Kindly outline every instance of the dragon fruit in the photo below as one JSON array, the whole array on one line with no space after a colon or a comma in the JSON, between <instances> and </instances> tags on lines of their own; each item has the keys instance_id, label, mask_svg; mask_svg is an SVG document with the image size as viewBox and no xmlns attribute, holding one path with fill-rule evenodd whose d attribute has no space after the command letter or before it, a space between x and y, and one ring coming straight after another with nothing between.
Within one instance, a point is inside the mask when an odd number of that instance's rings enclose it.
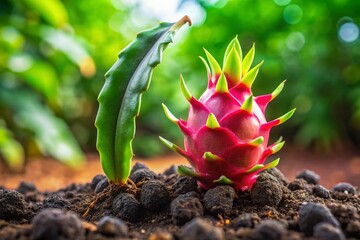
<instances>
[{"instance_id":1,"label":"dragon fruit","mask_svg":"<svg viewBox=\"0 0 360 240\"><path fill-rule=\"evenodd\" d=\"M279 158L265 165L266 158L277 152L283 147L284 143L281 139L268 146L269 134L271 129L289 119L293 114L295 109L272 121L267 121L265 115L266 106L282 91L285 81L280 84L272 93L255 97L252 93L251 87L263 62L250 69L255 53L255 45L251 48L243 59L242 54L242 49L236 36L229 44L226 50L222 69L211 54L204 48L209 64L201 56L200 59L204 62L208 75L208 86L206 90L198 100L189 92L182 76L180 76L180 84L183 95L189 101L190 105L188 120L177 119L163 103L163 107L166 115L172 122L177 124L184 135L184 150L160 136L161 141L170 148L183 156L188 160L192 167L179 166L177 170L180 174L196 178L201 188L208 189L220 184L228 184L239 190L245 190L251 188L256 181L258 173L266 169L274 167L279 163Z\"/></svg>"}]
</instances>

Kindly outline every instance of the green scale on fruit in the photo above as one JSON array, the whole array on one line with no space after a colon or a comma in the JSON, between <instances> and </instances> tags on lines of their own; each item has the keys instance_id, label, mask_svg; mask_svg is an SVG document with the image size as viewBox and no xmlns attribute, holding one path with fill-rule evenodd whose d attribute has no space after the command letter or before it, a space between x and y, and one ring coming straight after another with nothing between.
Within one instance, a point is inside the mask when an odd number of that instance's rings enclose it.
<instances>
[{"instance_id":1,"label":"green scale on fruit","mask_svg":"<svg viewBox=\"0 0 360 240\"><path fill-rule=\"evenodd\" d=\"M293 114L295 109L272 121L267 121L265 115L266 107L282 90L284 86L284 81L270 94L258 96L253 96L251 89L253 83L263 62L251 68L255 52L254 44L247 54L243 58L241 47L236 36L227 47L224 57L223 69L211 54L205 50L207 61L203 57L199 58L204 62L208 76L208 87L199 99L195 98L188 89L182 76L180 76L180 84L183 95L190 104L188 120L177 119L164 104L163 106L166 116L173 122L178 125L184 136L184 150L160 136L161 141L170 148L186 158L193 167L179 166L177 170L180 174L196 178L201 187L208 189L220 184L228 184L233 186L237 189L244 190L251 188L255 182L259 172L278 165L279 159L274 160L269 163L265 164L266 159L271 155L277 152L283 147L284 143L281 139L272 144L268 145L270 130L274 127L288 120Z\"/></svg>"}]
</instances>

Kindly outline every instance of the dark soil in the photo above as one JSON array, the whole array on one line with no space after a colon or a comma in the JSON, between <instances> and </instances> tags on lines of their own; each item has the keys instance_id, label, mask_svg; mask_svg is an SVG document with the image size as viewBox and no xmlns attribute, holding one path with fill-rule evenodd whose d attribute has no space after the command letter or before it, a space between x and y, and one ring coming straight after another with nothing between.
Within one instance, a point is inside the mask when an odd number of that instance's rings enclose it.
<instances>
[{"instance_id":1,"label":"dark soil","mask_svg":"<svg viewBox=\"0 0 360 240\"><path fill-rule=\"evenodd\" d=\"M109 184L104 176L96 175L91 182L84 184L72 184L65 188L52 192L41 192L31 183L21 183L16 191L0 187L0 239L47 239L51 240L62 239L99 239L161 239L165 240L204 239L262 239L266 240L279 239L322 239L360 239L360 196L357 188L347 183L339 183L331 189L327 189L319 184L319 176L311 171L303 171L293 182L288 182L279 170L273 169L261 173L252 190L242 192L234 189L230 186L220 186L206 191L197 187L195 179L176 175L173 166L161 174L156 174L141 164L136 164L131 174L131 184L120 187Z\"/></svg>"}]
</instances>

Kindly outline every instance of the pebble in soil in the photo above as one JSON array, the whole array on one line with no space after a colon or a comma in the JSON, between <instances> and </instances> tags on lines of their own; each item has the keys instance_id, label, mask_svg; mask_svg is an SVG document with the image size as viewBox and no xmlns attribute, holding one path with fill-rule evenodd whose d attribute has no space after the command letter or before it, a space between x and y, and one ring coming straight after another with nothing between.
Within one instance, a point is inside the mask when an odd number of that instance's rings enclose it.
<instances>
[{"instance_id":1,"label":"pebble in soil","mask_svg":"<svg viewBox=\"0 0 360 240\"><path fill-rule=\"evenodd\" d=\"M62 197L58 195L52 195L48 197L44 199L44 200L41 207L44 209L47 208L67 209L70 205L70 202Z\"/></svg>"},{"instance_id":2,"label":"pebble in soil","mask_svg":"<svg viewBox=\"0 0 360 240\"><path fill-rule=\"evenodd\" d=\"M257 180L253 186L251 190L251 198L253 202L257 205L262 206L268 205L269 206L276 206L280 203L283 194L281 182L280 184L277 179L273 176L268 173L262 173L258 176Z\"/></svg>"},{"instance_id":3,"label":"pebble in soil","mask_svg":"<svg viewBox=\"0 0 360 240\"><path fill-rule=\"evenodd\" d=\"M333 191L336 192L341 192L347 194L355 195L356 194L356 190L354 186L350 184L345 182L342 182L337 184L333 187Z\"/></svg>"},{"instance_id":4,"label":"pebble in soil","mask_svg":"<svg viewBox=\"0 0 360 240\"><path fill-rule=\"evenodd\" d=\"M320 240L344 240L346 239L344 235L340 229L328 223L318 223L314 228L314 237L318 238Z\"/></svg>"},{"instance_id":5,"label":"pebble in soil","mask_svg":"<svg viewBox=\"0 0 360 240\"><path fill-rule=\"evenodd\" d=\"M176 195L183 194L194 191L196 192L198 188L197 181L193 178L182 176L180 176L177 181L173 184L171 188L172 192Z\"/></svg>"},{"instance_id":6,"label":"pebble in soil","mask_svg":"<svg viewBox=\"0 0 360 240\"><path fill-rule=\"evenodd\" d=\"M281 223L275 220L265 220L258 224L252 232L252 236L251 238L259 240L275 240L284 239L285 233L286 235L286 230L285 226Z\"/></svg>"},{"instance_id":7,"label":"pebble in soil","mask_svg":"<svg viewBox=\"0 0 360 240\"><path fill-rule=\"evenodd\" d=\"M117 237L126 237L128 234L128 226L121 220L120 219L108 216L104 216L104 217L100 219L97 225L97 232L98 232L106 236Z\"/></svg>"},{"instance_id":8,"label":"pebble in soil","mask_svg":"<svg viewBox=\"0 0 360 240\"><path fill-rule=\"evenodd\" d=\"M311 236L313 233L314 227L319 223L327 223L332 225L336 227L339 227L340 225L338 221L327 207L321 204L315 203L305 203L300 207L299 212L299 222L300 230L304 232L306 235Z\"/></svg>"},{"instance_id":9,"label":"pebble in soil","mask_svg":"<svg viewBox=\"0 0 360 240\"><path fill-rule=\"evenodd\" d=\"M230 226L236 229L241 227L248 228L252 228L261 220L257 213L243 213L233 220Z\"/></svg>"},{"instance_id":10,"label":"pebble in soil","mask_svg":"<svg viewBox=\"0 0 360 240\"><path fill-rule=\"evenodd\" d=\"M149 168L144 164L140 162L136 162L132 168L130 174L131 174L136 171L141 169L145 169L149 170Z\"/></svg>"},{"instance_id":11,"label":"pebble in soil","mask_svg":"<svg viewBox=\"0 0 360 240\"><path fill-rule=\"evenodd\" d=\"M141 168L135 171L130 174L129 178L135 183L143 182L156 179L157 176L156 175L154 172L148 169L144 168Z\"/></svg>"},{"instance_id":12,"label":"pebble in soil","mask_svg":"<svg viewBox=\"0 0 360 240\"><path fill-rule=\"evenodd\" d=\"M294 180L287 185L289 186L287 186L289 190L294 191L299 190L303 190L310 191L310 189L308 185L307 181L306 181L303 179L296 179Z\"/></svg>"},{"instance_id":13,"label":"pebble in soil","mask_svg":"<svg viewBox=\"0 0 360 240\"><path fill-rule=\"evenodd\" d=\"M170 213L172 217L173 222L176 224L183 224L193 219L193 218L203 216L204 212L203 207L199 199L199 197L197 193L193 192L191 192L181 195L180 195L171 202L170 209Z\"/></svg>"},{"instance_id":14,"label":"pebble in soil","mask_svg":"<svg viewBox=\"0 0 360 240\"><path fill-rule=\"evenodd\" d=\"M230 215L231 210L232 210L234 199L236 195L235 190L230 186L225 185L221 186L218 186L214 188L207 191L204 196L203 200L205 208L209 213L215 216L219 214L227 216Z\"/></svg>"},{"instance_id":15,"label":"pebble in soil","mask_svg":"<svg viewBox=\"0 0 360 240\"><path fill-rule=\"evenodd\" d=\"M107 178L106 177L102 179L96 184L96 186L94 192L96 194L98 194L103 191L109 186L109 182Z\"/></svg>"},{"instance_id":16,"label":"pebble in soil","mask_svg":"<svg viewBox=\"0 0 360 240\"><path fill-rule=\"evenodd\" d=\"M177 173L177 167L175 165L172 165L167 169L162 173L166 176L169 176Z\"/></svg>"},{"instance_id":17,"label":"pebble in soil","mask_svg":"<svg viewBox=\"0 0 360 240\"><path fill-rule=\"evenodd\" d=\"M200 240L223 240L224 238L224 233L222 229L213 226L212 224L201 218L195 218L183 226L180 232L179 237L180 240L195 240L193 239Z\"/></svg>"},{"instance_id":18,"label":"pebble in soil","mask_svg":"<svg viewBox=\"0 0 360 240\"><path fill-rule=\"evenodd\" d=\"M39 213L33 218L32 223L32 231L31 236L33 240L47 240L62 239L77 240L81 240L85 239L85 231L79 218L76 214L58 209L45 209Z\"/></svg>"},{"instance_id":19,"label":"pebble in soil","mask_svg":"<svg viewBox=\"0 0 360 240\"><path fill-rule=\"evenodd\" d=\"M101 174L99 174L94 177L93 178L90 184L90 185L93 191L94 190L95 190L97 185L98 185L99 182L105 178L106 178L106 176Z\"/></svg>"},{"instance_id":20,"label":"pebble in soil","mask_svg":"<svg viewBox=\"0 0 360 240\"><path fill-rule=\"evenodd\" d=\"M277 168L271 168L266 170L263 172L268 173L273 176L281 183L284 185L287 185L288 182L286 178L281 171Z\"/></svg>"},{"instance_id":21,"label":"pebble in soil","mask_svg":"<svg viewBox=\"0 0 360 240\"><path fill-rule=\"evenodd\" d=\"M299 173L296 177L298 179L303 179L310 184L314 184L314 185L318 184L320 180L320 176L314 172L310 170L303 170L303 171Z\"/></svg>"},{"instance_id":22,"label":"pebble in soil","mask_svg":"<svg viewBox=\"0 0 360 240\"><path fill-rule=\"evenodd\" d=\"M141 189L140 202L147 210L152 211L160 211L170 203L170 196L165 184L160 181L149 181L143 185Z\"/></svg>"},{"instance_id":23,"label":"pebble in soil","mask_svg":"<svg viewBox=\"0 0 360 240\"><path fill-rule=\"evenodd\" d=\"M20 220L27 217L29 213L28 206L23 195L20 193L16 191L12 190L0 190L0 219L7 220Z\"/></svg>"},{"instance_id":24,"label":"pebble in soil","mask_svg":"<svg viewBox=\"0 0 360 240\"><path fill-rule=\"evenodd\" d=\"M315 187L314 185L313 191L312 189L313 193L313 194L317 196L325 199L329 199L331 196L330 191L324 187L320 185L316 185Z\"/></svg>"},{"instance_id":25,"label":"pebble in soil","mask_svg":"<svg viewBox=\"0 0 360 240\"><path fill-rule=\"evenodd\" d=\"M94 194L95 187L102 181L107 182L105 175L95 176L91 182L83 185L77 184L72 184L67 187L54 192L42 192L38 190L32 191L32 187L25 184L17 190L25 192L24 196L14 191L11 195L16 197L9 197L6 193L10 190L2 190L0 197L0 213L4 215L3 206L12 206L15 210L8 214L8 220L0 220L0 239L29 239L33 231L31 224L18 225L22 223L28 223L37 212L55 210L48 208L58 207L60 212L57 216L63 217L66 208L76 211L77 217L82 216L94 200L96 204L91 207L86 218L90 223L82 223L85 230L87 239L162 239L170 240L193 239L312 239L340 239L343 234L349 239L360 239L360 198L352 185L329 191L320 185L311 183L303 178L299 178L289 183L278 170L267 170L260 174L253 188L245 191L235 191L229 186L217 187L208 191L199 188L195 179L176 175L172 167L167 175L163 174L156 175L153 179L142 178L136 187L129 185L118 188L105 188L98 194ZM150 171L147 167L138 163L132 173L139 171ZM57 237L64 240L63 233L58 233ZM33 229L39 232L40 227L36 228L35 224ZM222 195L230 192L229 198ZM80 235L72 239L82 239ZM20 218L17 213L23 214ZM40 219L41 215L34 218ZM70 227L77 226L73 223ZM33 195L37 197L28 198ZM16 211L20 209L25 211Z\"/></svg>"},{"instance_id":26,"label":"pebble in soil","mask_svg":"<svg viewBox=\"0 0 360 240\"><path fill-rule=\"evenodd\" d=\"M351 221L347 224L346 231L349 236L357 239L360 239L360 220L353 220Z\"/></svg>"},{"instance_id":27,"label":"pebble in soil","mask_svg":"<svg viewBox=\"0 0 360 240\"><path fill-rule=\"evenodd\" d=\"M29 192L35 192L37 190L35 185L33 183L29 182L22 181L21 183L20 181L19 187L18 185L17 191L22 194L25 194Z\"/></svg>"},{"instance_id":28,"label":"pebble in soil","mask_svg":"<svg viewBox=\"0 0 360 240\"><path fill-rule=\"evenodd\" d=\"M346 228L350 221L353 220L359 220L360 218L360 216L358 212L358 208L355 207L355 206L333 203L328 206L329 209L335 217L340 223L340 225L344 228Z\"/></svg>"},{"instance_id":29,"label":"pebble in soil","mask_svg":"<svg viewBox=\"0 0 360 240\"><path fill-rule=\"evenodd\" d=\"M138 218L141 208L141 206L139 202L134 196L134 195L127 193L119 193L114 199L112 203L111 210L114 216L118 217L118 218L133 222L135 222Z\"/></svg>"}]
</instances>

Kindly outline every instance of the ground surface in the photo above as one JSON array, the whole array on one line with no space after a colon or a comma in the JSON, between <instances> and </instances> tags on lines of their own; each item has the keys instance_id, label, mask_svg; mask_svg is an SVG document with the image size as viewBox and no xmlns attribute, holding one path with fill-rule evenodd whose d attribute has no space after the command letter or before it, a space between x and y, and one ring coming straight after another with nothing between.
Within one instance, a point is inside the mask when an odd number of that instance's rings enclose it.
<instances>
[{"instance_id":1,"label":"ground surface","mask_svg":"<svg viewBox=\"0 0 360 240\"><path fill-rule=\"evenodd\" d=\"M252 189L243 192L237 191L230 186L219 186L207 191L198 187L195 179L179 176L171 165L185 163L184 160L174 157L167 157L145 161L147 166L137 162L132 171L129 184L121 188L110 185L104 175L97 175L101 170L97 156L89 156L89 161L86 167L77 171L66 168L57 162L49 159L31 161L22 174L11 174L2 166L0 184L0 239L72 239L77 240L94 239L162 239L166 240L211 239L217 240L230 239L266 240L285 239L306 239L310 240L333 239L360 239L360 200L359 189L353 185L359 186L360 176L358 155L353 152L340 153L327 156L292 149L288 149L282 156L280 167L288 179L277 169L269 170L261 174ZM306 168L314 171L301 171ZM337 182L351 182L346 184Z\"/></svg>"},{"instance_id":2,"label":"ground surface","mask_svg":"<svg viewBox=\"0 0 360 240\"><path fill-rule=\"evenodd\" d=\"M349 182L356 186L360 186L360 152L355 152L352 150L345 150L341 152L326 154L319 154L294 148L286 145L283 150L278 155L281 159L280 163L278 167L290 180L294 179L297 173L304 169L309 169L315 171L321 176L320 183L324 186L330 188L337 182ZM102 171L97 154L89 154L86 166L78 170L73 170L68 168L56 161L51 159L34 159L28 163L26 169L22 173L16 174L9 172L0 162L0 184L8 188L15 189L21 181L33 182L39 190L55 190L73 183L84 183L88 182L97 174L101 174ZM161 172L172 165L187 164L184 158L173 155L143 160L139 159L136 160L144 163L157 173Z\"/></svg>"}]
</instances>

